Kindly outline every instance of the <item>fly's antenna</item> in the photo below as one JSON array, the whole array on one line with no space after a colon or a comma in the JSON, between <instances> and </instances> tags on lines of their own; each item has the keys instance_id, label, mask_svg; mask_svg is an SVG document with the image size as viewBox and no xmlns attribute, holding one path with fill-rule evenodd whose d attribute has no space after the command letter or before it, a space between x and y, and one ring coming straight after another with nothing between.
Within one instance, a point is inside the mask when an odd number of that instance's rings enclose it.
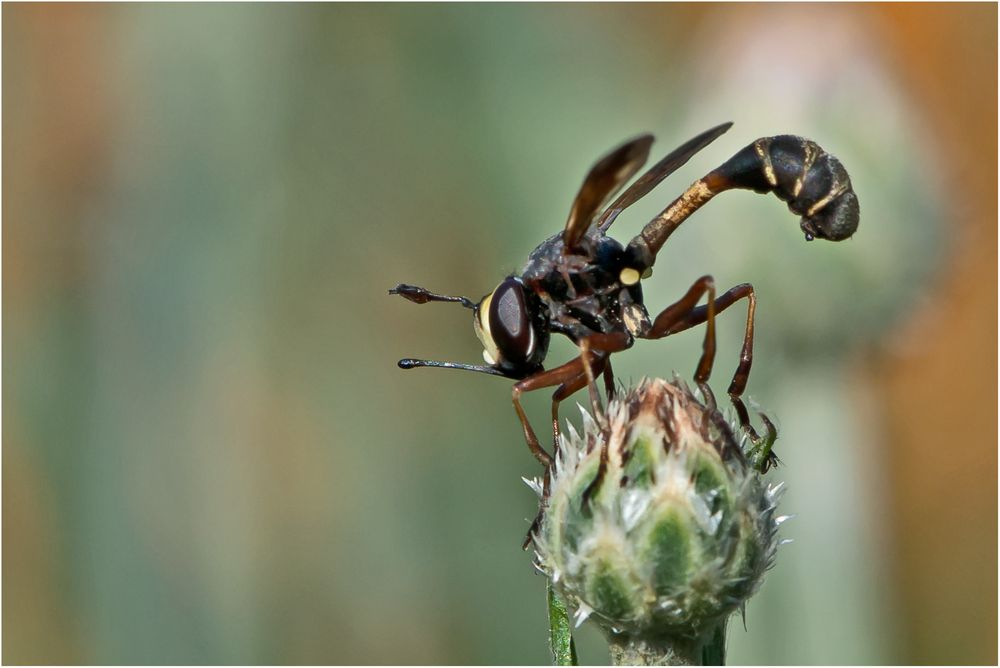
<instances>
[{"instance_id":1,"label":"fly's antenna","mask_svg":"<svg viewBox=\"0 0 1000 668\"><path fill-rule=\"evenodd\" d=\"M429 367L465 370L489 374L504 377L508 377L507 375L493 367L478 365L473 365L451 362L425 360L417 359L405 358L398 361L398 366L403 369L410 369L420 367Z\"/></svg>"}]
</instances>

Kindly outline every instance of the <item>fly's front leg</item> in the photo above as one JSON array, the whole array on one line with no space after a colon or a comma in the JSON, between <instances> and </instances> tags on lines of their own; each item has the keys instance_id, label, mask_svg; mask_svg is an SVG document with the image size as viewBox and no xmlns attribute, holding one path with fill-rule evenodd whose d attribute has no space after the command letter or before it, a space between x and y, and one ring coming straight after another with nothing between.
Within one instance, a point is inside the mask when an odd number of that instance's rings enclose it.
<instances>
[{"instance_id":1,"label":"fly's front leg","mask_svg":"<svg viewBox=\"0 0 1000 668\"><path fill-rule=\"evenodd\" d=\"M579 363L580 372L563 383L552 396L551 416L554 441L557 448L559 435L558 420L559 405L562 401L584 387L588 386L595 419L600 419L603 412L596 394L595 377L602 373L608 402L614 395L614 377L611 369L610 354L627 349L633 342L632 337L624 332L613 334L594 334L580 339L581 356L569 364Z\"/></svg>"},{"instance_id":2,"label":"fly's front leg","mask_svg":"<svg viewBox=\"0 0 1000 668\"><path fill-rule=\"evenodd\" d=\"M716 313L721 312L740 300L746 298L748 303L745 333L740 355L739 363L728 390L732 402L742 429L755 444L767 444L769 461L773 459L769 449L777 435L772 423L762 414L768 434L762 438L751 425L749 413L741 397L745 390L752 365L756 301L755 291L751 284L743 283L730 289L716 299L710 314L709 305L699 306L690 310L687 314L673 319L673 323L665 327L659 337L664 337L681 332L706 321Z\"/></svg>"},{"instance_id":3,"label":"fly's front leg","mask_svg":"<svg viewBox=\"0 0 1000 668\"><path fill-rule=\"evenodd\" d=\"M593 349L602 353L600 358L603 364L611 353L625 350L633 344L633 337L625 331L607 334L594 334L580 341L581 350L588 350ZM588 503L593 493L601 484L606 473L609 455L608 450L608 438L601 438L600 462L597 474L583 494L583 503ZM605 421L603 412L600 408L597 393L594 370L588 363L586 355L580 355L584 362L584 368L586 375L592 403L594 404L594 414L595 420ZM598 368L597 373L601 372L604 368Z\"/></svg>"},{"instance_id":4,"label":"fly's front leg","mask_svg":"<svg viewBox=\"0 0 1000 668\"><path fill-rule=\"evenodd\" d=\"M588 381L587 364L585 360L589 360L590 376L595 377L598 373L603 375L609 402L613 395L614 385L613 375L611 371L609 353L590 350L586 358L582 353L579 359L582 370L577 376L563 383L552 396L551 416L553 428L554 449L558 449L559 428L558 423L559 408L562 401L589 384L593 390L593 381ZM595 414L595 420L601 415L598 403ZM594 402L594 396L590 398Z\"/></svg>"},{"instance_id":5,"label":"fly's front leg","mask_svg":"<svg viewBox=\"0 0 1000 668\"><path fill-rule=\"evenodd\" d=\"M580 372L574 377L563 383L552 396L551 415L553 430L554 451L558 451L558 445L559 433L558 420L559 408L562 401L587 385L587 375L583 368L583 359L581 355L580 362ZM594 363L598 365L606 365L609 361L603 357L595 356Z\"/></svg>"},{"instance_id":6,"label":"fly's front leg","mask_svg":"<svg viewBox=\"0 0 1000 668\"><path fill-rule=\"evenodd\" d=\"M581 356L551 370L540 372L515 384L512 391L514 405L522 425L529 448L535 456L546 468L543 487L543 504L546 503L553 459L541 446L520 403L520 395L525 392L555 385L560 386L553 395L552 408L552 422L556 449L558 442L558 408L561 401L580 389L586 384L593 388L595 375L604 371L608 356L612 353L627 349L632 343L632 337L626 333L593 334L581 339ZM539 524L542 508L530 527L523 548L528 546ZM602 462L597 477L601 478L606 467L607 445L605 441L602 451ZM600 417L599 403L594 418Z\"/></svg>"},{"instance_id":7,"label":"fly's front leg","mask_svg":"<svg viewBox=\"0 0 1000 668\"><path fill-rule=\"evenodd\" d=\"M632 345L633 339L631 335L625 332L593 334L579 341L581 350L593 351L596 362L592 365L588 364L589 358L581 354L584 361L584 371L586 375L591 400L596 418L603 413L600 407L595 380L596 376L603 372L605 388L609 402L612 397L614 390L614 381L610 363L610 354L628 349Z\"/></svg>"},{"instance_id":8,"label":"fly's front leg","mask_svg":"<svg viewBox=\"0 0 1000 668\"><path fill-rule=\"evenodd\" d=\"M554 457L548 454L541 446L520 403L520 395L524 392L559 385L553 396L552 405L552 419L554 439L553 451L558 457L558 408L561 400L582 388L586 381L582 359L578 357L560 366L548 371L542 371L515 384L512 390L514 406L522 425L527 443L532 453L545 467L543 478L543 491L539 509L529 529L522 546L524 550L530 545L541 521L548 498L551 481L551 474Z\"/></svg>"},{"instance_id":9,"label":"fly's front leg","mask_svg":"<svg viewBox=\"0 0 1000 668\"><path fill-rule=\"evenodd\" d=\"M593 413L595 420L601 420L602 412L596 386L594 370L591 361L590 343L588 339L584 339L579 342L579 347L581 352L580 357L583 365L586 383Z\"/></svg>"},{"instance_id":10,"label":"fly's front leg","mask_svg":"<svg viewBox=\"0 0 1000 668\"><path fill-rule=\"evenodd\" d=\"M515 384L512 389L512 397L514 406L523 428L525 437L532 454L547 468L552 464L553 458L541 446L530 424L520 401L520 397L522 393L557 385L572 387L579 382L579 378L585 378L581 358L575 358L569 362L548 371L543 371L522 380ZM554 404L553 412L557 413L558 401L563 388L559 388L553 398ZM572 390L579 389L582 385Z\"/></svg>"}]
</instances>

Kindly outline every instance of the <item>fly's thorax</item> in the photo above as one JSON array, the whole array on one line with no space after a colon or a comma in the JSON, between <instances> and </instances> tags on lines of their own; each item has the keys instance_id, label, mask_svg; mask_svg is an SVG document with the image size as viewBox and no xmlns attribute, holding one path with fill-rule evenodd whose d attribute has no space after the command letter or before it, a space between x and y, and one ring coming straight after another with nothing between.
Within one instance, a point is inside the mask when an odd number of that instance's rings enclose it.
<instances>
[{"instance_id":1,"label":"fly's thorax","mask_svg":"<svg viewBox=\"0 0 1000 668\"><path fill-rule=\"evenodd\" d=\"M596 230L585 238L574 253L564 253L561 237L551 237L534 250L521 274L529 284L537 286L542 299L546 302L551 313L553 323L560 325L563 331L579 333L578 338L592 332L605 333L627 331L635 337L648 330L648 317L643 306L642 290L639 281L644 275L629 265L625 250L618 241Z\"/></svg>"}]
</instances>

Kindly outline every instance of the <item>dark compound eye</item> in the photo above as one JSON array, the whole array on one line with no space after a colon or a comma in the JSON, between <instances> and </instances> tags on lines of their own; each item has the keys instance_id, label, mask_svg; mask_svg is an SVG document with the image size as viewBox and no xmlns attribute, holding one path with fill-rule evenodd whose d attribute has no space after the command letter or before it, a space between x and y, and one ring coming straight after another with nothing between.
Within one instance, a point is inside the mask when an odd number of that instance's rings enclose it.
<instances>
[{"instance_id":1,"label":"dark compound eye","mask_svg":"<svg viewBox=\"0 0 1000 668\"><path fill-rule=\"evenodd\" d=\"M532 354L535 344L535 339L528 311L528 305L523 287L517 279L511 277L503 281L493 293L489 308L489 325L490 333L504 359L514 364L525 363Z\"/></svg>"}]
</instances>

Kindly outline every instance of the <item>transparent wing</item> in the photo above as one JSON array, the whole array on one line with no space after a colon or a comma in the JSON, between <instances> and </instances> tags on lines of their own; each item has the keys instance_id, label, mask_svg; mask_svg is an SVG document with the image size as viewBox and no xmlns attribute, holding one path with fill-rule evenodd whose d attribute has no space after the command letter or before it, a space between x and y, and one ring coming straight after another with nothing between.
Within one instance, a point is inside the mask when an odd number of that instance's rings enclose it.
<instances>
[{"instance_id":1,"label":"transparent wing","mask_svg":"<svg viewBox=\"0 0 1000 668\"><path fill-rule=\"evenodd\" d=\"M645 196L668 176L684 164L695 154L728 130L732 126L732 122L727 122L704 132L686 143L669 154L657 163L637 180L609 207L604 211L599 220L598 225L603 230L607 230L621 212Z\"/></svg>"},{"instance_id":2,"label":"transparent wing","mask_svg":"<svg viewBox=\"0 0 1000 668\"><path fill-rule=\"evenodd\" d=\"M607 202L646 162L654 137L649 134L644 134L623 144L600 159L591 169L587 175L573 203L563 234L564 248L569 249L574 248L592 224L597 213Z\"/></svg>"}]
</instances>

